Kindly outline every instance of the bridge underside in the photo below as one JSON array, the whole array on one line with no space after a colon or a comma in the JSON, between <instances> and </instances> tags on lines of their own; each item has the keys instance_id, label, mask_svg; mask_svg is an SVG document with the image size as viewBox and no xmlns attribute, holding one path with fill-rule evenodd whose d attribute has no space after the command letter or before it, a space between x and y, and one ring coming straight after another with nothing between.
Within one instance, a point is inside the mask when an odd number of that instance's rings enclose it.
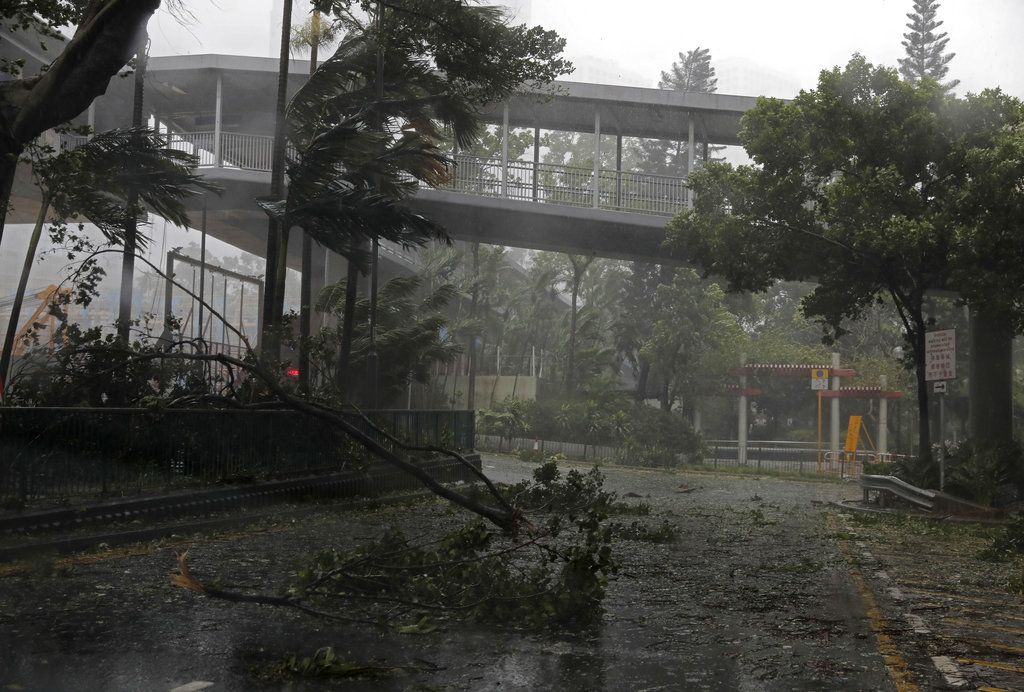
<instances>
[{"instance_id":1,"label":"bridge underside","mask_svg":"<svg viewBox=\"0 0 1024 692\"><path fill-rule=\"evenodd\" d=\"M453 239L531 249L593 255L619 259L662 263L670 261L661 248L667 217L479 196L436 190L423 190L408 202L414 210L442 224ZM193 228L202 228L202 209L206 206L206 228L211 236L260 257L265 254L267 218L253 201L265 193L269 183L268 173L222 169L203 169L208 178L225 187L223 195L200 195L187 200ZM38 209L38 192L25 171L18 175L9 223L33 223ZM300 233L293 233L289 245L288 266L297 270L301 265ZM322 269L322 253L315 253L314 263Z\"/></svg>"},{"instance_id":2,"label":"bridge underside","mask_svg":"<svg viewBox=\"0 0 1024 692\"><path fill-rule=\"evenodd\" d=\"M667 219L663 217L486 197L478 197L436 190L423 190L409 204L420 213L441 223L454 239L524 248L660 263L667 261L661 248Z\"/></svg>"}]
</instances>

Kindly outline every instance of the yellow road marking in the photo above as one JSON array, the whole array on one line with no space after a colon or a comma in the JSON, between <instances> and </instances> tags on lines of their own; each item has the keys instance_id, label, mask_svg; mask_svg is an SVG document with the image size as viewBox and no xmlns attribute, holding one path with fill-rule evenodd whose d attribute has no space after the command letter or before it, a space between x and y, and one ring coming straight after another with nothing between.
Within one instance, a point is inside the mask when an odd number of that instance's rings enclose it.
<instances>
[{"instance_id":1,"label":"yellow road marking","mask_svg":"<svg viewBox=\"0 0 1024 692\"><path fill-rule=\"evenodd\" d=\"M969 665L984 667L1005 671L1024 674L1024 667L1022 667L1004 663L965 658L958 658L958 662Z\"/></svg>"},{"instance_id":2,"label":"yellow road marking","mask_svg":"<svg viewBox=\"0 0 1024 692\"><path fill-rule=\"evenodd\" d=\"M856 587L865 607L865 614L868 619L870 628L875 635L876 647L886 666L897 692L918 692L919 688L915 682L908 664L900 653L894 640L888 633L888 624L878 605L874 595L860 571L855 565L848 542L844 540L837 540L837 544L844 555L850 567L850 576ZM828 521L833 532L837 531L835 517L830 515Z\"/></svg>"}]
</instances>

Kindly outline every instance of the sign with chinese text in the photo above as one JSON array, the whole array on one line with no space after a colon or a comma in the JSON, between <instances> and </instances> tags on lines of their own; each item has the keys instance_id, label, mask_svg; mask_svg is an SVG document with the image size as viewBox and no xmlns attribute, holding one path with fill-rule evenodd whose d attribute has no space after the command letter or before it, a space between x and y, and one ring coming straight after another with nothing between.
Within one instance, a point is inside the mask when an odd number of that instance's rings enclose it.
<instances>
[{"instance_id":1,"label":"sign with chinese text","mask_svg":"<svg viewBox=\"0 0 1024 692\"><path fill-rule=\"evenodd\" d=\"M955 329L931 331L925 334L925 377L926 381L952 380L956 378L956 362Z\"/></svg>"},{"instance_id":2,"label":"sign with chinese text","mask_svg":"<svg viewBox=\"0 0 1024 692\"><path fill-rule=\"evenodd\" d=\"M862 416L850 416L847 434L844 449L847 452L854 452L856 451L860 433L860 429L862 420Z\"/></svg>"},{"instance_id":3,"label":"sign with chinese text","mask_svg":"<svg viewBox=\"0 0 1024 692\"><path fill-rule=\"evenodd\" d=\"M828 369L811 369L811 390L827 390L829 385L829 373Z\"/></svg>"}]
</instances>

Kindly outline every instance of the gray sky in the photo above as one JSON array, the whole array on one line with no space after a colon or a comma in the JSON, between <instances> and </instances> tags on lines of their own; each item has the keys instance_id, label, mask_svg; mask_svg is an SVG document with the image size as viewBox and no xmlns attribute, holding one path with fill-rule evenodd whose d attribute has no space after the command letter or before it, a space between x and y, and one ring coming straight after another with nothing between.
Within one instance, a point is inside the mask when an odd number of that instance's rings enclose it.
<instances>
[{"instance_id":1,"label":"gray sky","mask_svg":"<svg viewBox=\"0 0 1024 692\"><path fill-rule=\"evenodd\" d=\"M903 52L900 42L912 0L716 0L690 3L676 0L532 0L532 22L557 31L568 40L567 55L582 65L595 57L613 60L624 70L649 77L652 85L680 52L698 46L710 48L713 59L746 58L762 66L791 76L804 88L814 87L819 70L846 62L854 51L863 53L873 62L894 65ZM948 49L957 52L949 76L962 79L961 93L998 85L1016 96L1024 97L1024 44L1018 35L1024 26L1024 0L944 0L939 13L951 38ZM150 23L154 54L201 53L270 54L271 0L195 0L192 5L199 21L185 30L163 12Z\"/></svg>"}]
</instances>

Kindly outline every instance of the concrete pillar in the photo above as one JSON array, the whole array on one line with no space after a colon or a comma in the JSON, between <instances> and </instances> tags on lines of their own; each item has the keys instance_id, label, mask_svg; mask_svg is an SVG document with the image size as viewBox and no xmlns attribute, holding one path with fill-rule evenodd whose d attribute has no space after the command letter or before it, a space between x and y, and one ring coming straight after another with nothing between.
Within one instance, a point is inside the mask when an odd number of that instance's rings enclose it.
<instances>
[{"instance_id":1,"label":"concrete pillar","mask_svg":"<svg viewBox=\"0 0 1024 692\"><path fill-rule=\"evenodd\" d=\"M594 172L592 188L593 200L593 208L599 208L600 202L600 155L601 149L600 145L601 137L601 132L600 111L595 111L595 137L594 160Z\"/></svg>"},{"instance_id":2,"label":"concrete pillar","mask_svg":"<svg viewBox=\"0 0 1024 692\"><path fill-rule=\"evenodd\" d=\"M738 414L737 461L738 465L742 466L746 464L747 456L748 418L748 401L745 392L747 385L747 374L741 374L740 379L740 390ZM746 363L746 356L743 354L740 361L740 368L744 367Z\"/></svg>"},{"instance_id":3,"label":"concrete pillar","mask_svg":"<svg viewBox=\"0 0 1024 692\"><path fill-rule=\"evenodd\" d=\"M222 137L222 75L218 74L216 85L215 114L214 127L214 166L218 167L222 167L222 145L221 141Z\"/></svg>"},{"instance_id":4,"label":"concrete pillar","mask_svg":"<svg viewBox=\"0 0 1024 692\"><path fill-rule=\"evenodd\" d=\"M622 208L622 135L620 134L616 136L616 208Z\"/></svg>"},{"instance_id":5,"label":"concrete pillar","mask_svg":"<svg viewBox=\"0 0 1024 692\"><path fill-rule=\"evenodd\" d=\"M540 129L538 125L534 130L533 155L532 197L534 202L538 201L539 171L540 141Z\"/></svg>"},{"instance_id":6,"label":"concrete pillar","mask_svg":"<svg viewBox=\"0 0 1024 692\"><path fill-rule=\"evenodd\" d=\"M91 131L89 136L91 137L94 136L96 127L96 118L95 99L89 106L87 112L87 123Z\"/></svg>"},{"instance_id":7,"label":"concrete pillar","mask_svg":"<svg viewBox=\"0 0 1024 692\"><path fill-rule=\"evenodd\" d=\"M702 432L702 413L699 400L695 400L693 406L694 407L693 414L693 421L692 426L694 431L698 433Z\"/></svg>"},{"instance_id":8,"label":"concrete pillar","mask_svg":"<svg viewBox=\"0 0 1024 692\"><path fill-rule=\"evenodd\" d=\"M502 156L501 165L502 169L501 188L501 197L508 198L508 164L509 144L508 140L509 122L509 107L507 103L503 106L503 117L501 138L502 146Z\"/></svg>"},{"instance_id":9,"label":"concrete pillar","mask_svg":"<svg viewBox=\"0 0 1024 692\"><path fill-rule=\"evenodd\" d=\"M690 175L694 168L695 152L695 134L693 117L692 113L688 113L688 140L687 163L687 168L686 172L687 178L687 184ZM693 208L693 198L692 191L687 187L686 198L686 206L689 210Z\"/></svg>"},{"instance_id":10,"label":"concrete pillar","mask_svg":"<svg viewBox=\"0 0 1024 692\"><path fill-rule=\"evenodd\" d=\"M841 443L840 432L841 428L840 411L840 399L837 397L831 399L830 408L830 450L835 453L841 451ZM832 377L832 390L839 390L841 378L834 373L840 366L840 353L831 353L831 366L833 370Z\"/></svg>"},{"instance_id":11,"label":"concrete pillar","mask_svg":"<svg viewBox=\"0 0 1024 692\"><path fill-rule=\"evenodd\" d=\"M888 453L888 399L883 396L879 401L879 415L877 443L877 452L881 455ZM880 388L883 392L887 390L888 386L888 380L886 375L880 375Z\"/></svg>"}]
</instances>

